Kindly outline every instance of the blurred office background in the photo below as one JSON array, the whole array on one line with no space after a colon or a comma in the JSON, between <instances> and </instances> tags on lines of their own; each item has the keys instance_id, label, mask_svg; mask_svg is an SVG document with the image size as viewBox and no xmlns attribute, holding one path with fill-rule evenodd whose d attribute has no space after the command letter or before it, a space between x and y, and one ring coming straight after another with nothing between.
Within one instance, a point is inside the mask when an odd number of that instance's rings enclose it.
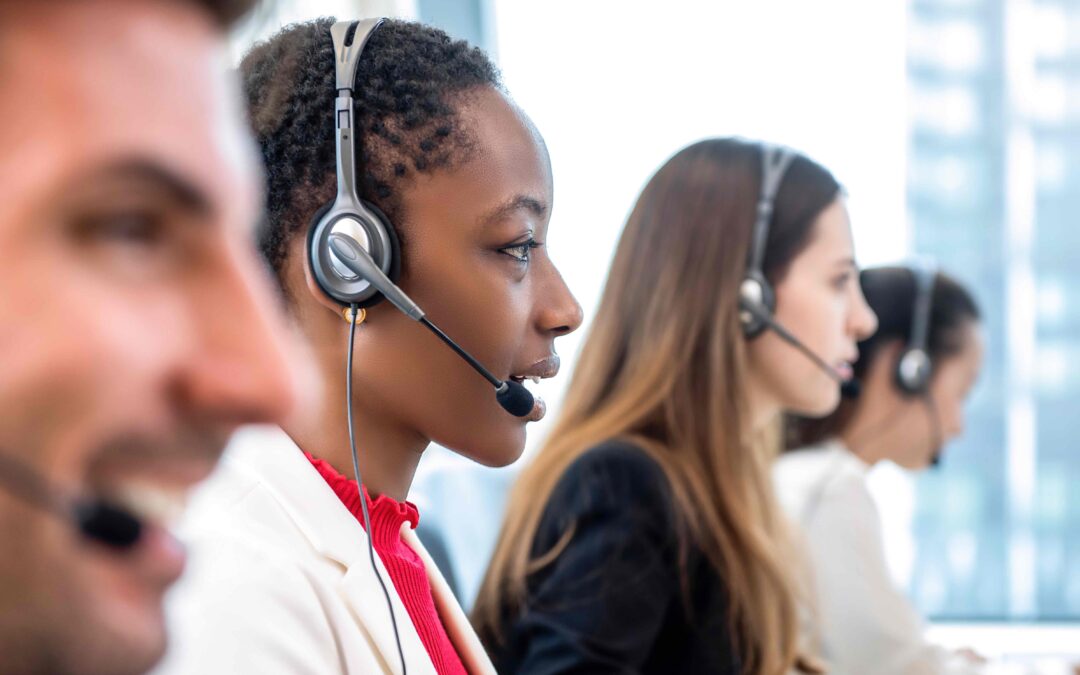
<instances>
[{"instance_id":1,"label":"blurred office background","mask_svg":"<svg viewBox=\"0 0 1080 675\"><path fill-rule=\"evenodd\" d=\"M593 315L616 238L639 189L664 159L685 144L707 136L740 135L789 144L823 162L847 188L859 263L869 266L927 254L975 289L984 312L988 343L987 367L971 401L965 438L948 449L943 466L916 479L888 465L876 469L872 479L886 525L888 554L897 579L935 623L1034 624L1045 635L1080 643L1080 451L1075 440L1080 423L1080 200L1080 0L916 0L882 3L856 0L658 1L598 0L281 0L266 3L234 37L234 57L285 23L329 14L344 18L384 14L421 19L488 50L502 69L507 88L543 132L552 155L556 200L548 244L588 317ZM413 491L425 530L442 533L457 589L466 606L472 601L499 526L503 501L516 469L480 468L439 448L425 456ZM539 387L555 415L584 330L561 341L563 374ZM550 419L531 429L529 450L541 442Z\"/></svg>"}]
</instances>

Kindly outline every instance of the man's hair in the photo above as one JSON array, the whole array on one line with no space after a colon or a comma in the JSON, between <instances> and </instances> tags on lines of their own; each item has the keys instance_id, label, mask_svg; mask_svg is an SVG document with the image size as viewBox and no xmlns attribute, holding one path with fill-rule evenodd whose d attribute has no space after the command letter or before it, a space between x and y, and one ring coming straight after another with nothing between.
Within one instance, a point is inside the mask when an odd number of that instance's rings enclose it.
<instances>
[{"instance_id":1,"label":"man's hair","mask_svg":"<svg viewBox=\"0 0 1080 675\"><path fill-rule=\"evenodd\" d=\"M241 19L247 15L259 4L261 0L172 0L198 8L206 12L223 31L231 28ZM0 0L0 11L4 5L12 5L29 0ZM56 1L54 0L33 0L37 2ZM0 29L4 24L0 22Z\"/></svg>"},{"instance_id":2,"label":"man's hair","mask_svg":"<svg viewBox=\"0 0 1080 675\"><path fill-rule=\"evenodd\" d=\"M223 29L228 29L251 11L260 0L185 0L205 9Z\"/></svg>"}]
</instances>

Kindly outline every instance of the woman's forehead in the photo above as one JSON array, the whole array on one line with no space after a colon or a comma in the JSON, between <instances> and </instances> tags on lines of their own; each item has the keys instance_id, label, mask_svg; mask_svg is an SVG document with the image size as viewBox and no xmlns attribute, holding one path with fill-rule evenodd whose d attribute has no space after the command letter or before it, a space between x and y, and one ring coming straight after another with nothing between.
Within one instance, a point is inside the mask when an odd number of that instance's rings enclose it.
<instances>
[{"instance_id":1,"label":"woman's forehead","mask_svg":"<svg viewBox=\"0 0 1080 675\"><path fill-rule=\"evenodd\" d=\"M519 213L535 221L546 222L551 210L552 194L552 180L550 164L542 139L528 120L502 93L491 88L471 95L460 113L473 143L468 160L450 170L436 172L429 176L420 176L406 192L407 210L411 217L442 210L456 221L481 227Z\"/></svg>"},{"instance_id":2,"label":"woman's forehead","mask_svg":"<svg viewBox=\"0 0 1080 675\"><path fill-rule=\"evenodd\" d=\"M850 223L846 207L842 199L838 197L824 209L815 220L810 231L807 246L795 259L795 265L801 259L821 265L854 265L854 249Z\"/></svg>"}]
</instances>

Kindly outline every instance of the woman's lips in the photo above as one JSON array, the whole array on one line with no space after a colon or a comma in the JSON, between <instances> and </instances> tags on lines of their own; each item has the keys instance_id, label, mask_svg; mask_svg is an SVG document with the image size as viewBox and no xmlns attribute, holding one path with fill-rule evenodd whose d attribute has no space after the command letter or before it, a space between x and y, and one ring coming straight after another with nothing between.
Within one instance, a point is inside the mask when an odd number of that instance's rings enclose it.
<instances>
[{"instance_id":1,"label":"woman's lips","mask_svg":"<svg viewBox=\"0 0 1080 675\"><path fill-rule=\"evenodd\" d=\"M520 370L513 371L511 377L521 380L526 379L532 379L535 381L554 377L558 372L560 368L560 359L558 355L552 354L533 363L529 366Z\"/></svg>"},{"instance_id":2,"label":"woman's lips","mask_svg":"<svg viewBox=\"0 0 1080 675\"><path fill-rule=\"evenodd\" d=\"M527 380L537 385L541 380L553 377L557 374L560 368L560 360L558 355L553 354L535 362L529 367L515 373L509 377L520 383ZM542 420L546 413L547 407L544 399L534 392L529 392L533 394L534 402L532 410L522 419L526 422L536 422Z\"/></svg>"},{"instance_id":3,"label":"woman's lips","mask_svg":"<svg viewBox=\"0 0 1080 675\"><path fill-rule=\"evenodd\" d=\"M846 381L854 379L853 368L849 363L841 362L834 367L834 368L841 379Z\"/></svg>"},{"instance_id":4,"label":"woman's lips","mask_svg":"<svg viewBox=\"0 0 1080 675\"><path fill-rule=\"evenodd\" d=\"M545 416L547 407L543 398L538 395L534 394L534 404L532 409L528 415L524 418L526 422L538 422Z\"/></svg>"}]
</instances>

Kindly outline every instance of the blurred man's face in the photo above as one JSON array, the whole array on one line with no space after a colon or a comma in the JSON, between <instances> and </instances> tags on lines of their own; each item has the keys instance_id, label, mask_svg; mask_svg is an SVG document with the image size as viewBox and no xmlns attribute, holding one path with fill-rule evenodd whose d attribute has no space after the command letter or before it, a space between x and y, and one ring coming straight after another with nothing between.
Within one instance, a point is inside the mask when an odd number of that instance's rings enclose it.
<instances>
[{"instance_id":1,"label":"blurred man's face","mask_svg":"<svg viewBox=\"0 0 1080 675\"><path fill-rule=\"evenodd\" d=\"M151 667L165 648L161 595L183 570L183 550L160 523L189 487L210 472L228 433L239 423L280 419L292 402L292 380L285 371L273 296L253 247L259 178L224 67L222 33L196 4L171 0L87 0L60 2L0 0L0 319L0 453L32 467L65 493L112 498L148 521L145 534L131 551L119 552L80 536L69 522L16 498L0 480L0 669L7 673L136 673Z\"/></svg>"}]
</instances>

